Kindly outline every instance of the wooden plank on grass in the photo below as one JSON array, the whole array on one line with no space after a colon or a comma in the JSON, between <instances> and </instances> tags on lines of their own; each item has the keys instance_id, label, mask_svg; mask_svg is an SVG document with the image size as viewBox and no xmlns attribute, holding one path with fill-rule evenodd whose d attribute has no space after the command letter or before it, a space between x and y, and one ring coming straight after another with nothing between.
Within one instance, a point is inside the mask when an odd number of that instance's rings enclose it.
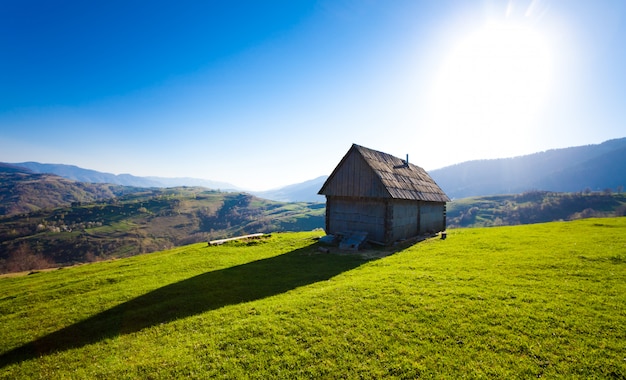
<instances>
[{"instance_id":1,"label":"wooden plank on grass","mask_svg":"<svg viewBox=\"0 0 626 380\"><path fill-rule=\"evenodd\" d=\"M229 241L240 240L244 239L260 237L264 235L263 233L258 233L254 234L244 235L241 236L223 239L209 241L209 245L220 245L224 243Z\"/></svg>"}]
</instances>

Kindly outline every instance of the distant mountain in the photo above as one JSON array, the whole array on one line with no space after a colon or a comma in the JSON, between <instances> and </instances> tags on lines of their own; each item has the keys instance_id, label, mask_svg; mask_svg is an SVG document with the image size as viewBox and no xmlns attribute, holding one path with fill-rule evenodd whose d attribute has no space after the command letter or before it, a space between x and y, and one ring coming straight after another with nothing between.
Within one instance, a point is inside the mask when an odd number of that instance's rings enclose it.
<instances>
[{"instance_id":1,"label":"distant mountain","mask_svg":"<svg viewBox=\"0 0 626 380\"><path fill-rule=\"evenodd\" d=\"M564 192L578 192L586 190L601 191L608 189L615 191L626 187L626 137L607 141L600 144L558 149L512 158L470 161L428 172L449 197L456 199L468 197L502 194L513 194L533 190Z\"/></svg>"},{"instance_id":2,"label":"distant mountain","mask_svg":"<svg viewBox=\"0 0 626 380\"><path fill-rule=\"evenodd\" d=\"M33 173L29 169L10 164L0 162L0 173Z\"/></svg>"},{"instance_id":3,"label":"distant mountain","mask_svg":"<svg viewBox=\"0 0 626 380\"><path fill-rule=\"evenodd\" d=\"M0 217L27 213L44 209L50 209L60 207L67 207L75 203L87 203L106 200L138 191L138 188L107 184L85 183L67 179L57 175L33 173L26 169L22 169L8 165L0 165Z\"/></svg>"},{"instance_id":4,"label":"distant mountain","mask_svg":"<svg viewBox=\"0 0 626 380\"><path fill-rule=\"evenodd\" d=\"M259 192L253 192L253 194L259 197L275 201L290 202L325 202L325 197L317 194L320 189L328 177L329 176L322 176L300 183L286 186L277 189Z\"/></svg>"},{"instance_id":5,"label":"distant mountain","mask_svg":"<svg viewBox=\"0 0 626 380\"><path fill-rule=\"evenodd\" d=\"M153 181L159 184L157 187L161 187L196 186L219 190L230 191L238 191L242 190L242 189L230 183L217 181L194 178L186 177L167 178L163 177L154 177L151 176L147 177L139 177L149 180Z\"/></svg>"},{"instance_id":6,"label":"distant mountain","mask_svg":"<svg viewBox=\"0 0 626 380\"><path fill-rule=\"evenodd\" d=\"M242 191L242 189L230 183L186 177L176 178L154 177L156 176L141 177L128 174L116 175L78 167L73 165L57 164L49 164L34 162L24 162L20 163L0 163L0 171L25 171L37 174L53 174L71 180L87 183L102 183L126 186L148 188L162 188L184 186L197 186L226 191ZM325 198L317 193L328 176L323 176L312 180L272 190L259 192L249 192L252 194L265 199L283 202L324 202Z\"/></svg>"},{"instance_id":7,"label":"distant mountain","mask_svg":"<svg viewBox=\"0 0 626 380\"><path fill-rule=\"evenodd\" d=\"M519 157L498 159L469 161L428 172L449 197L456 199L475 196L483 196L501 194L514 194L532 190L563 192L578 192L587 190L600 191L607 189L617 190L626 187L626 138L606 141L602 144L556 149ZM322 176L305 182L273 190L253 193L262 198L280 201L294 201L325 202L325 197L316 194L328 176Z\"/></svg>"},{"instance_id":8,"label":"distant mountain","mask_svg":"<svg viewBox=\"0 0 626 380\"><path fill-rule=\"evenodd\" d=\"M626 187L626 137L607 141L600 144L549 150L533 154L511 158L469 161L428 172L449 197L456 199L474 196L482 196L502 194L514 194L532 190L563 192L598 191L609 189L616 191ZM14 171L19 166L33 173L51 173L76 181L92 183L106 183L126 186L143 187L160 187L197 186L228 191L242 191L231 183L190 178L139 177L128 174L118 175L80 168L72 165L44 164L33 162L10 164L0 163L0 172ZM322 176L311 180L268 191L250 192L256 196L270 200L285 202L324 202L325 198L317 194L328 176Z\"/></svg>"},{"instance_id":9,"label":"distant mountain","mask_svg":"<svg viewBox=\"0 0 626 380\"><path fill-rule=\"evenodd\" d=\"M55 174L65 178L77 181L91 183L105 183L125 186L142 187L165 187L188 186L200 186L212 189L233 190L241 190L230 183L192 178L173 178L151 177L142 177L125 174L116 175L78 167L73 165L57 164L46 164L34 162L24 162L22 163L4 164L15 167L20 167L28 169L34 173L42 173Z\"/></svg>"}]
</instances>

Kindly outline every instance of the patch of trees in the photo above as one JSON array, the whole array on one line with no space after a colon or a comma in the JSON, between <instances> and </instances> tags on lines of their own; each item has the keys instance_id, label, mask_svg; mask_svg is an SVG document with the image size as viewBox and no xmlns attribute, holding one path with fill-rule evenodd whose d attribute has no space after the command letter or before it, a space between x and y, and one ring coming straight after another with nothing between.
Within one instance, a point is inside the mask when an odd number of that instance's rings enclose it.
<instances>
[{"instance_id":1,"label":"patch of trees","mask_svg":"<svg viewBox=\"0 0 626 380\"><path fill-rule=\"evenodd\" d=\"M11 250L5 259L0 259L0 273L5 272L14 272L31 271L33 270L50 268L55 266L55 262L42 254L33 252L27 243L20 243L15 249Z\"/></svg>"},{"instance_id":2,"label":"patch of trees","mask_svg":"<svg viewBox=\"0 0 626 380\"><path fill-rule=\"evenodd\" d=\"M253 196L243 193L228 195L224 198L222 206L214 213L204 210L198 211L198 215L200 219L200 230L206 232L231 229L234 226L244 226L249 223L262 217L262 212L260 208L250 207ZM243 228L240 232L249 232Z\"/></svg>"}]
</instances>

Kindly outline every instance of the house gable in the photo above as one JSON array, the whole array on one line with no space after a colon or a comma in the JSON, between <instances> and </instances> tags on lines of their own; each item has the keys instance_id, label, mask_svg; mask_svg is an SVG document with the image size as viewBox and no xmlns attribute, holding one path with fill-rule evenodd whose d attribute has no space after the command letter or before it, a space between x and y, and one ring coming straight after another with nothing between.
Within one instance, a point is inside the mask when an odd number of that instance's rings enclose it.
<instances>
[{"instance_id":1,"label":"house gable","mask_svg":"<svg viewBox=\"0 0 626 380\"><path fill-rule=\"evenodd\" d=\"M358 145L354 145L346 154L326 181L319 192L319 194L329 196L352 197L379 198L391 198L389 193L379 177L357 149Z\"/></svg>"}]
</instances>

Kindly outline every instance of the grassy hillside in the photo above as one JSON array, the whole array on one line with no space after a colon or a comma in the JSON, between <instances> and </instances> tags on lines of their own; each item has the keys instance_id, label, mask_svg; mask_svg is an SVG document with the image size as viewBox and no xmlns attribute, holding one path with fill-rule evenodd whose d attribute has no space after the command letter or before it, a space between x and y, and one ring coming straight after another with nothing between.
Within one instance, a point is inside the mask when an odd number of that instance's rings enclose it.
<instances>
[{"instance_id":1,"label":"grassy hillside","mask_svg":"<svg viewBox=\"0 0 626 380\"><path fill-rule=\"evenodd\" d=\"M468 227L479 227L526 224L563 220L572 220L593 217L626 216L626 193L615 194L610 192L598 193L560 193L541 191L533 191L520 194L473 197L456 200L448 204L447 211L447 223L449 228Z\"/></svg>"},{"instance_id":2,"label":"grassy hillside","mask_svg":"<svg viewBox=\"0 0 626 380\"><path fill-rule=\"evenodd\" d=\"M101 202L91 203L75 203L70 207L40 210L26 214L0 218L0 273L43 268L53 266L74 264L157 251L181 245L250 233L281 231L300 231L324 227L324 205L309 203L285 203L265 200L241 193L227 193L199 188L184 188L146 189Z\"/></svg>"},{"instance_id":3,"label":"grassy hillside","mask_svg":"<svg viewBox=\"0 0 626 380\"><path fill-rule=\"evenodd\" d=\"M446 240L432 239L395 252L369 251L363 256L318 252L315 232L275 234L269 238L210 247L203 243L136 257L35 274L0 278L0 377L5 378L263 378L415 378L419 377L572 378L626 378L626 218L608 218L507 227L450 230Z\"/></svg>"}]
</instances>

